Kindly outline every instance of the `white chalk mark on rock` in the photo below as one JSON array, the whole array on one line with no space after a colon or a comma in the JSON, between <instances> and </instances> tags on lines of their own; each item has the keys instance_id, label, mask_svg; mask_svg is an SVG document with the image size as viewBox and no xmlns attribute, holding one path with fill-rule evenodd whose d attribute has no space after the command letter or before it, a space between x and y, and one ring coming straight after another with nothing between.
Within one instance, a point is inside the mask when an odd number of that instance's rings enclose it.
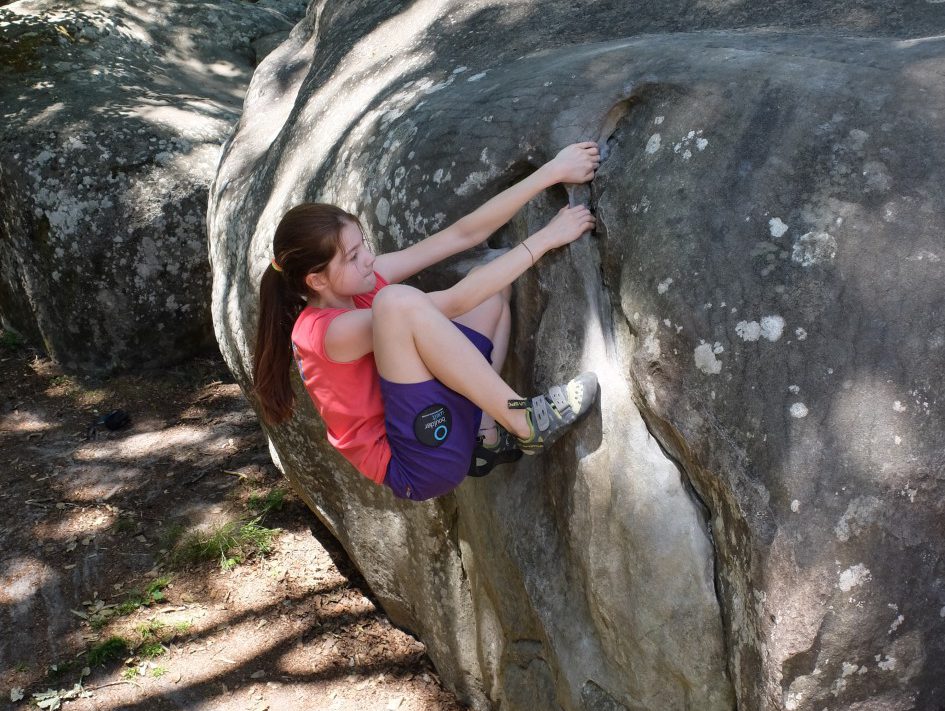
<instances>
[{"instance_id":1,"label":"white chalk mark on rock","mask_svg":"<svg viewBox=\"0 0 945 711\"><path fill-rule=\"evenodd\" d=\"M785 324L784 320L780 315L763 316L760 323L761 336L772 342L779 340L783 332Z\"/></svg>"},{"instance_id":2,"label":"white chalk mark on rock","mask_svg":"<svg viewBox=\"0 0 945 711\"><path fill-rule=\"evenodd\" d=\"M694 356L696 367L701 371L706 374L714 375L720 373L722 364L717 358L712 345L704 343L695 348L694 352ZM715 345L720 347L720 343Z\"/></svg>"},{"instance_id":3,"label":"white chalk mark on rock","mask_svg":"<svg viewBox=\"0 0 945 711\"><path fill-rule=\"evenodd\" d=\"M840 574L837 586L841 591L846 592L871 580L871 573L861 562L845 570Z\"/></svg>"},{"instance_id":4,"label":"white chalk mark on rock","mask_svg":"<svg viewBox=\"0 0 945 711\"><path fill-rule=\"evenodd\" d=\"M771 236L775 238L781 238L789 228L789 226L783 222L780 218L776 217L769 220L769 227Z\"/></svg>"},{"instance_id":5,"label":"white chalk mark on rock","mask_svg":"<svg viewBox=\"0 0 945 711\"><path fill-rule=\"evenodd\" d=\"M897 630L900 625L904 622L904 616L900 614L893 622L890 627L888 633L891 634Z\"/></svg>"},{"instance_id":6,"label":"white chalk mark on rock","mask_svg":"<svg viewBox=\"0 0 945 711\"><path fill-rule=\"evenodd\" d=\"M762 337L772 342L779 340L783 332L785 323L783 317L776 315L769 315L761 318L760 323L756 321L741 321L736 324L735 328L736 334L746 341L752 342L758 340Z\"/></svg>"},{"instance_id":7,"label":"white chalk mark on rock","mask_svg":"<svg viewBox=\"0 0 945 711\"><path fill-rule=\"evenodd\" d=\"M375 207L375 214L379 222L382 226L386 226L388 220L390 205L387 199L382 197L378 201Z\"/></svg>"},{"instance_id":8,"label":"white chalk mark on rock","mask_svg":"<svg viewBox=\"0 0 945 711\"><path fill-rule=\"evenodd\" d=\"M759 323L755 321L741 321L736 324L735 329L737 335L741 337L745 341L753 342L758 340L761 334L761 328Z\"/></svg>"},{"instance_id":9,"label":"white chalk mark on rock","mask_svg":"<svg viewBox=\"0 0 945 711\"><path fill-rule=\"evenodd\" d=\"M828 233L824 232L818 233L808 232L799 238L793 247L792 260L804 267L808 267L834 259L837 251L836 240Z\"/></svg>"},{"instance_id":10,"label":"white chalk mark on rock","mask_svg":"<svg viewBox=\"0 0 945 711\"><path fill-rule=\"evenodd\" d=\"M864 497L858 497L849 504L845 512L833 530L838 540L845 542L863 532L875 519L881 508L880 501L875 497L868 496Z\"/></svg>"}]
</instances>

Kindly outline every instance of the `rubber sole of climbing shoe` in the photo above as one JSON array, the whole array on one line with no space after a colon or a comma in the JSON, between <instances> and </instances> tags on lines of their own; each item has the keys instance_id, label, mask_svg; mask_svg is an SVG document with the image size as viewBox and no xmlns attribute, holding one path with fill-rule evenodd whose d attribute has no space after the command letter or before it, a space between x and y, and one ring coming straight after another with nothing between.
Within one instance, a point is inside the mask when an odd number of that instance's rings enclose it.
<instances>
[{"instance_id":1,"label":"rubber sole of climbing shoe","mask_svg":"<svg viewBox=\"0 0 945 711\"><path fill-rule=\"evenodd\" d=\"M498 439L494 445L486 445L481 437L473 454L472 462L466 476L479 477L489 474L495 466L518 461L524 454L518 446L516 438L500 425L496 424Z\"/></svg>"}]
</instances>

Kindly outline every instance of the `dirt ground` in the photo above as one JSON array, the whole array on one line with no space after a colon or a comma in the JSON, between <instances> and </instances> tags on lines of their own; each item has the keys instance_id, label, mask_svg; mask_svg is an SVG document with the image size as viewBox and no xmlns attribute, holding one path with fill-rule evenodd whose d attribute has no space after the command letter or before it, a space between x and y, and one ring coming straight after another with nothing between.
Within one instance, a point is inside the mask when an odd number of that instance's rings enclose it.
<instances>
[{"instance_id":1,"label":"dirt ground","mask_svg":"<svg viewBox=\"0 0 945 711\"><path fill-rule=\"evenodd\" d=\"M254 414L219 361L198 361L158 374L121 376L97 382L64 375L51 362L0 333L0 691L0 707L86 710L323 709L327 711L459 711L465 707L440 685L421 642L388 622L341 548L273 468ZM103 425L90 432L89 424L117 408L130 413L131 423L113 432Z\"/></svg>"}]
</instances>

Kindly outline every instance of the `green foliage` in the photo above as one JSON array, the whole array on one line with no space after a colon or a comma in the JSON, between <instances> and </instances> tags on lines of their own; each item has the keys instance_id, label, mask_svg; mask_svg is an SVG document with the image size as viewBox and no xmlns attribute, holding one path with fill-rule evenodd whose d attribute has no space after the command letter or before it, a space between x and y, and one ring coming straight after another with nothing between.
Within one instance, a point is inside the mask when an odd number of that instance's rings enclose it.
<instances>
[{"instance_id":1,"label":"green foliage","mask_svg":"<svg viewBox=\"0 0 945 711\"><path fill-rule=\"evenodd\" d=\"M87 653L87 661L89 666L97 666L122 657L128 654L129 650L129 644L125 639L119 636L112 636L90 648Z\"/></svg>"},{"instance_id":2,"label":"green foliage","mask_svg":"<svg viewBox=\"0 0 945 711\"><path fill-rule=\"evenodd\" d=\"M125 600L116 607L116 615L127 615L142 607L147 607L154 603L163 601L165 597L163 590L171 583L171 576L162 576L149 583L143 592L137 590L129 592Z\"/></svg>"},{"instance_id":3,"label":"green foliage","mask_svg":"<svg viewBox=\"0 0 945 711\"><path fill-rule=\"evenodd\" d=\"M154 639L160 637L166 626L165 624L157 620L151 620L148 622L138 626L137 630L143 641Z\"/></svg>"},{"instance_id":4,"label":"green foliage","mask_svg":"<svg viewBox=\"0 0 945 711\"><path fill-rule=\"evenodd\" d=\"M193 626L191 621L179 621L174 624L174 628L177 633L183 634L188 632Z\"/></svg>"},{"instance_id":5,"label":"green foliage","mask_svg":"<svg viewBox=\"0 0 945 711\"><path fill-rule=\"evenodd\" d=\"M263 497L255 494L249 497L247 503L248 507L256 513L261 518L268 514L269 512L282 509L286 493L285 489L275 488Z\"/></svg>"},{"instance_id":6,"label":"green foliage","mask_svg":"<svg viewBox=\"0 0 945 711\"><path fill-rule=\"evenodd\" d=\"M137 651L138 656L148 659L160 656L166 652L167 648L159 641L154 641L143 643Z\"/></svg>"},{"instance_id":7,"label":"green foliage","mask_svg":"<svg viewBox=\"0 0 945 711\"><path fill-rule=\"evenodd\" d=\"M47 676L58 678L74 670L78 665L77 660L67 660L62 662L57 662L50 665L47 670Z\"/></svg>"},{"instance_id":8,"label":"green foliage","mask_svg":"<svg viewBox=\"0 0 945 711\"><path fill-rule=\"evenodd\" d=\"M152 602L164 601L165 597L162 591L171 583L171 576L162 576L150 582L146 589L145 593L149 600L149 604Z\"/></svg>"},{"instance_id":9,"label":"green foliage","mask_svg":"<svg viewBox=\"0 0 945 711\"><path fill-rule=\"evenodd\" d=\"M175 523L166 528L162 533L160 539L160 545L163 550L172 550L177 544L186 531L185 527L179 523Z\"/></svg>"},{"instance_id":10,"label":"green foliage","mask_svg":"<svg viewBox=\"0 0 945 711\"><path fill-rule=\"evenodd\" d=\"M258 517L248 522L230 521L208 532L193 532L185 535L171 555L171 562L179 566L215 560L219 560L223 570L228 570L254 555L265 554L271 551L274 538L281 529L271 529L260 525Z\"/></svg>"},{"instance_id":11,"label":"green foliage","mask_svg":"<svg viewBox=\"0 0 945 711\"><path fill-rule=\"evenodd\" d=\"M120 516L115 522L112 527L116 533L127 534L133 533L137 530L138 526L134 519L128 516Z\"/></svg>"}]
</instances>

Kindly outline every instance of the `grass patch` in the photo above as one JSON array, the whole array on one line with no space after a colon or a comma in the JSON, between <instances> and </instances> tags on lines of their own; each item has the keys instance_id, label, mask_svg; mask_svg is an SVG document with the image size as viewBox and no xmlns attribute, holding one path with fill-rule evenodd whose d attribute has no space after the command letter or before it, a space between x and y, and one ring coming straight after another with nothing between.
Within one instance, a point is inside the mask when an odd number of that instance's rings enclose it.
<instances>
[{"instance_id":1,"label":"grass patch","mask_svg":"<svg viewBox=\"0 0 945 711\"><path fill-rule=\"evenodd\" d=\"M157 666L151 670L152 677L158 678L163 676L167 673L168 669L161 666Z\"/></svg>"},{"instance_id":2,"label":"grass patch","mask_svg":"<svg viewBox=\"0 0 945 711\"><path fill-rule=\"evenodd\" d=\"M160 638L164 629L167 628L165 624L157 620L150 620L149 622L138 626L137 631L143 641L147 641Z\"/></svg>"},{"instance_id":3,"label":"grass patch","mask_svg":"<svg viewBox=\"0 0 945 711\"><path fill-rule=\"evenodd\" d=\"M146 607L156 602L160 602L166 599L163 590L171 583L171 576L163 576L154 580L148 584L144 591L131 591L123 602L118 605L116 609L116 614L121 616L129 614L142 607Z\"/></svg>"},{"instance_id":4,"label":"grass patch","mask_svg":"<svg viewBox=\"0 0 945 711\"><path fill-rule=\"evenodd\" d=\"M260 525L258 517L248 522L231 521L207 532L193 532L184 536L170 556L171 563L180 566L218 560L223 570L228 570L240 563L256 555L264 555L271 552L274 538L282 529L273 529Z\"/></svg>"},{"instance_id":5,"label":"grass patch","mask_svg":"<svg viewBox=\"0 0 945 711\"><path fill-rule=\"evenodd\" d=\"M101 665L113 660L121 658L127 655L129 651L129 644L125 639L119 636L113 636L91 647L87 653L87 662L90 667Z\"/></svg>"},{"instance_id":6,"label":"grass patch","mask_svg":"<svg viewBox=\"0 0 945 711\"><path fill-rule=\"evenodd\" d=\"M78 664L76 660L67 660L61 662L57 661L57 662L49 665L46 672L47 677L58 679L64 675L78 668Z\"/></svg>"},{"instance_id":7,"label":"grass patch","mask_svg":"<svg viewBox=\"0 0 945 711\"><path fill-rule=\"evenodd\" d=\"M164 601L165 597L163 591L171 582L171 576L163 576L150 582L144 590L134 590L127 593L125 599L121 602L107 605L100 599L83 603L88 609L85 614L75 612L81 617L87 621L93 630L98 631L104 628L112 618L128 615L142 607L147 607L156 602Z\"/></svg>"},{"instance_id":8,"label":"grass patch","mask_svg":"<svg viewBox=\"0 0 945 711\"><path fill-rule=\"evenodd\" d=\"M167 551L172 550L178 543L186 531L186 529L181 523L175 523L163 530L160 537L160 548Z\"/></svg>"},{"instance_id":9,"label":"grass patch","mask_svg":"<svg viewBox=\"0 0 945 711\"><path fill-rule=\"evenodd\" d=\"M155 602L162 601L166 598L162 591L171 583L171 576L161 576L150 583L146 588L145 593L150 602Z\"/></svg>"},{"instance_id":10,"label":"grass patch","mask_svg":"<svg viewBox=\"0 0 945 711\"><path fill-rule=\"evenodd\" d=\"M261 518L275 510L281 510L283 506L286 493L285 489L275 488L264 496L256 495L250 495L247 502L248 507Z\"/></svg>"},{"instance_id":11,"label":"grass patch","mask_svg":"<svg viewBox=\"0 0 945 711\"><path fill-rule=\"evenodd\" d=\"M119 516L112 526L112 528L116 533L127 534L133 533L138 529L138 525L134 518L126 516Z\"/></svg>"},{"instance_id":12,"label":"grass patch","mask_svg":"<svg viewBox=\"0 0 945 711\"><path fill-rule=\"evenodd\" d=\"M180 621L173 624L174 628L177 633L184 634L190 631L194 624L190 621Z\"/></svg>"},{"instance_id":13,"label":"grass patch","mask_svg":"<svg viewBox=\"0 0 945 711\"><path fill-rule=\"evenodd\" d=\"M117 606L116 611L116 615L123 616L129 614L137 610L144 604L143 599L135 594L131 596ZM92 628L95 628L94 623Z\"/></svg>"},{"instance_id":14,"label":"grass patch","mask_svg":"<svg viewBox=\"0 0 945 711\"><path fill-rule=\"evenodd\" d=\"M145 659L149 659L163 655L168 650L161 642L157 641L143 643L137 651L137 655Z\"/></svg>"}]
</instances>

